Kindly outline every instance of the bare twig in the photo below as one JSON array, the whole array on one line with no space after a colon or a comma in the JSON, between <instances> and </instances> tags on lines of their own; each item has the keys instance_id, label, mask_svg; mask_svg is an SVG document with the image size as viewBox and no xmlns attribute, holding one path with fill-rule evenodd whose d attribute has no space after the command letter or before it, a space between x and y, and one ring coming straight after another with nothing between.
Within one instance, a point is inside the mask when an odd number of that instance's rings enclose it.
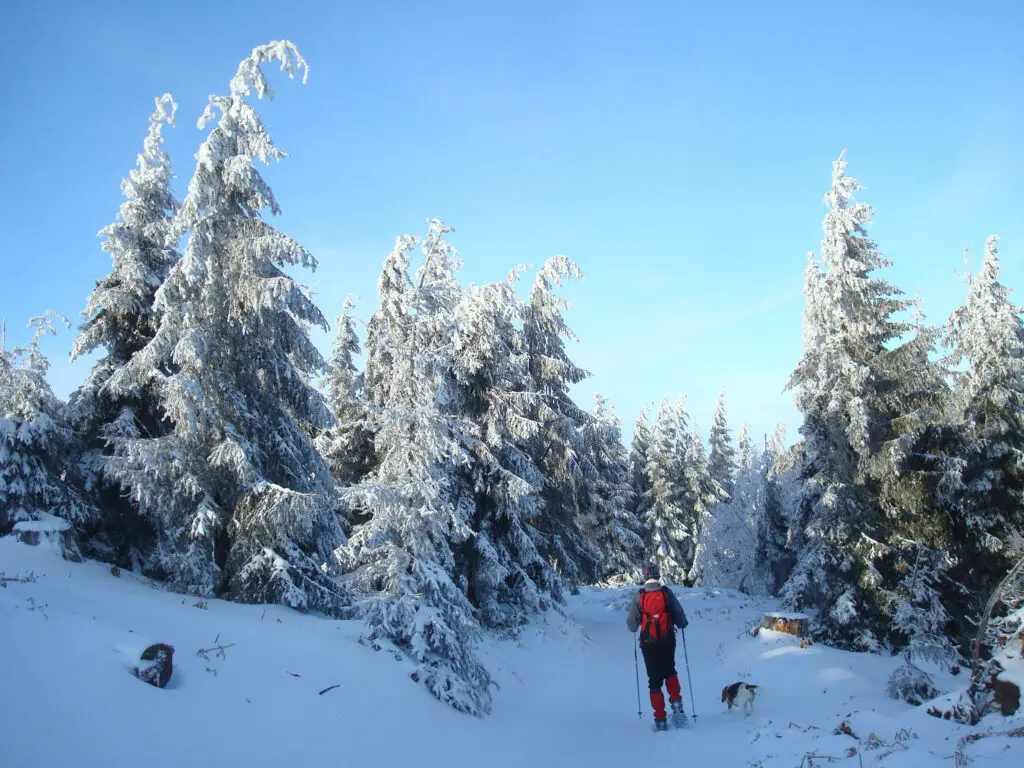
<instances>
[{"instance_id":1,"label":"bare twig","mask_svg":"<svg viewBox=\"0 0 1024 768\"><path fill-rule=\"evenodd\" d=\"M788 726L788 728L795 728L804 732L807 732L811 730L819 730L819 726L812 725L805 727L799 725L791 721Z\"/></svg>"},{"instance_id":2,"label":"bare twig","mask_svg":"<svg viewBox=\"0 0 1024 768\"><path fill-rule=\"evenodd\" d=\"M30 606L28 610L31 611L39 611L43 615L45 619L49 619L46 609L48 607L48 603L37 603L34 598L30 596L31 597L26 598Z\"/></svg>"},{"instance_id":3,"label":"bare twig","mask_svg":"<svg viewBox=\"0 0 1024 768\"><path fill-rule=\"evenodd\" d=\"M988 737L1003 736L1011 738L1017 737L1018 738L1024 737L1024 726L1020 726L1006 731L987 731L979 733L973 733L962 737L958 740L956 749L954 755L954 763L957 768L963 768L971 762L966 753L966 745Z\"/></svg>"},{"instance_id":4,"label":"bare twig","mask_svg":"<svg viewBox=\"0 0 1024 768\"><path fill-rule=\"evenodd\" d=\"M821 760L831 762L835 762L844 758L833 756L823 755L816 752L809 752L804 755L798 768L804 768L805 765L808 768L814 768L815 760Z\"/></svg>"},{"instance_id":5,"label":"bare twig","mask_svg":"<svg viewBox=\"0 0 1024 768\"><path fill-rule=\"evenodd\" d=\"M215 655L220 658L226 658L226 654L225 652L228 648L232 647L236 644L234 643L223 645L218 645L214 647L198 650L196 655L208 660L209 660L208 654L215 652Z\"/></svg>"},{"instance_id":6,"label":"bare twig","mask_svg":"<svg viewBox=\"0 0 1024 768\"><path fill-rule=\"evenodd\" d=\"M0 588L6 587L8 583L34 583L39 579L32 571L22 577L7 577L4 572L0 571Z\"/></svg>"},{"instance_id":7,"label":"bare twig","mask_svg":"<svg viewBox=\"0 0 1024 768\"><path fill-rule=\"evenodd\" d=\"M320 691L319 691L318 695L322 695L327 692L336 688L340 688L340 684L336 684L329 686Z\"/></svg>"}]
</instances>

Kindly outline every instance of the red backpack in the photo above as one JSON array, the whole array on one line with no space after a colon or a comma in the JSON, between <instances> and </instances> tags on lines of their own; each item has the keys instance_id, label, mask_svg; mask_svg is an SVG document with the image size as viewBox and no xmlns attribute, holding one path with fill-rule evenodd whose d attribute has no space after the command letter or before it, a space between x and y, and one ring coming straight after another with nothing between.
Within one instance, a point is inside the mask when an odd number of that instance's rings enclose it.
<instances>
[{"instance_id":1,"label":"red backpack","mask_svg":"<svg viewBox=\"0 0 1024 768\"><path fill-rule=\"evenodd\" d=\"M639 602L641 613L641 635L643 640L656 641L661 640L670 634L672 626L671 617L666 596L666 586L657 590L651 591L642 590L639 596Z\"/></svg>"}]
</instances>

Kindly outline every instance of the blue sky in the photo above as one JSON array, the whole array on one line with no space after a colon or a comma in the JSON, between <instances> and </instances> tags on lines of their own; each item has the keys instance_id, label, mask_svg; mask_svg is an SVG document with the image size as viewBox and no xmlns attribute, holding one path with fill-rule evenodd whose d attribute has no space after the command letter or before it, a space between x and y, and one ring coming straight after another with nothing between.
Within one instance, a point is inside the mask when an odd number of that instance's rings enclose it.
<instances>
[{"instance_id":1,"label":"blue sky","mask_svg":"<svg viewBox=\"0 0 1024 768\"><path fill-rule=\"evenodd\" d=\"M333 319L347 293L357 293L363 318L375 307L375 277L397 234L423 234L428 216L453 224L467 282L499 279L513 266L565 252L579 263L587 279L565 291L575 307L568 319L582 341L569 347L576 361L595 375L575 391L586 402L596 388L614 401L628 429L643 403L685 391L693 418L707 431L718 389L725 387L731 424L750 421L757 436L786 418L794 435L798 418L783 387L801 352L802 275L808 250L817 250L831 163L843 148L877 215L871 232L895 266L887 276L910 294L920 293L928 319L941 322L964 295L962 248L969 243L978 259L987 234L1001 233L1006 282L1024 288L1024 10L1019 2L712 3L198 2L6 3L0 10L0 148L0 315L8 318L8 342L24 341L27 318L51 308L77 322L93 283L110 270L95 233L114 219L120 202L119 184L140 151L153 98L169 90L179 103L179 121L166 140L183 195L202 136L195 123L211 93L224 94L238 63L256 45L281 37L293 40L312 66L307 86L275 76L276 101L259 107L277 144L292 156L266 172L285 213L275 222L314 251L321 268L300 278L316 286L320 307ZM74 333L66 331L44 347L53 358L52 385L64 397L86 376L88 362L65 363Z\"/></svg>"}]
</instances>

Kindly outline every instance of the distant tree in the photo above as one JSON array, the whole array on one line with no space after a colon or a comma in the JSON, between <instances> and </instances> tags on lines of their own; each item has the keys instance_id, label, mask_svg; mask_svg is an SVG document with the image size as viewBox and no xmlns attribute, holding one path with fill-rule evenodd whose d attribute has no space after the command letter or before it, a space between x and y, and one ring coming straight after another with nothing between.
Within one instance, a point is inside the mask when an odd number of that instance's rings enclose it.
<instances>
[{"instance_id":1,"label":"distant tree","mask_svg":"<svg viewBox=\"0 0 1024 768\"><path fill-rule=\"evenodd\" d=\"M98 517L98 511L90 504L71 480L78 450L74 434L65 418L64 405L53 393L46 379L49 363L39 346L40 338L49 333L54 333L53 318L62 316L50 312L31 320L29 326L34 332L32 341L26 346L6 348L6 327L0 324L0 535L9 534L18 523L44 519L48 514L60 518L78 530ZM78 554L73 536L65 556L76 558Z\"/></svg>"},{"instance_id":2,"label":"distant tree","mask_svg":"<svg viewBox=\"0 0 1024 768\"><path fill-rule=\"evenodd\" d=\"M736 451L731 442L731 432L728 426L725 408L724 392L720 392L718 396L709 442L708 470L712 479L716 482L727 495L731 495L737 472Z\"/></svg>"},{"instance_id":3,"label":"distant tree","mask_svg":"<svg viewBox=\"0 0 1024 768\"><path fill-rule=\"evenodd\" d=\"M786 426L780 423L771 436L767 436L760 460L761 485L758 492L756 527L757 550L755 557L755 570L764 580L764 589L768 594L776 595L786 581L794 565L795 557L789 538L799 512L800 479L803 462L803 443L785 449L784 444Z\"/></svg>"},{"instance_id":4,"label":"distant tree","mask_svg":"<svg viewBox=\"0 0 1024 768\"><path fill-rule=\"evenodd\" d=\"M698 549L698 558L694 567L695 581L702 585L726 587L743 591L753 591L756 578L757 526L761 488L764 481L761 465L749 439L747 423L740 428L738 459L732 494L714 506L708 523L700 532L701 543Z\"/></svg>"},{"instance_id":5,"label":"distant tree","mask_svg":"<svg viewBox=\"0 0 1024 768\"><path fill-rule=\"evenodd\" d=\"M397 239L394 247L385 260L381 274L378 279L377 288L380 304L368 322L366 343L367 359L365 368L364 387L367 399L372 405L380 407L389 401L390 394L389 388L394 380L394 368L401 362L396 359L396 351L408 347L411 322L409 305L410 301L409 294L412 288L409 274L410 252L418 241L415 237L405 236Z\"/></svg>"},{"instance_id":6,"label":"distant tree","mask_svg":"<svg viewBox=\"0 0 1024 768\"><path fill-rule=\"evenodd\" d=\"M363 377L358 371L355 361L360 352L360 345L352 310L354 305L350 296L344 301L343 312L336 320L337 334L332 347L332 355L328 361L325 381L328 403L337 421L335 425L317 435L316 446L327 462L337 483L344 486L353 484L365 475L372 461L372 417L363 392Z\"/></svg>"},{"instance_id":7,"label":"distant tree","mask_svg":"<svg viewBox=\"0 0 1024 768\"><path fill-rule=\"evenodd\" d=\"M649 423L649 413L653 403L648 403L641 410L635 423L629 456L630 472L630 479L634 501L633 511L635 516L642 521L647 511L645 504L650 490L650 482L647 473L647 465L650 448L651 436L651 429Z\"/></svg>"},{"instance_id":8,"label":"distant tree","mask_svg":"<svg viewBox=\"0 0 1024 768\"><path fill-rule=\"evenodd\" d=\"M647 526L650 532L649 548L652 561L660 568L662 575L669 583L684 584L687 580L694 561L696 533L691 509L684 507L684 490L678 451L680 442L685 446L688 442L688 435L684 435L681 442L679 433L680 409L665 400L661 404L652 430L646 472L650 486L645 502Z\"/></svg>"},{"instance_id":9,"label":"distant tree","mask_svg":"<svg viewBox=\"0 0 1024 768\"><path fill-rule=\"evenodd\" d=\"M728 499L728 494L712 476L709 470L708 458L698 430L687 431L685 414L681 399L677 405L677 417L679 421L679 440L678 455L680 476L682 480L683 504L689 518L689 528L694 546L687 579L690 584L698 583L701 577L699 566L702 559L705 540L703 533L710 526L715 508Z\"/></svg>"},{"instance_id":10,"label":"distant tree","mask_svg":"<svg viewBox=\"0 0 1024 768\"><path fill-rule=\"evenodd\" d=\"M640 522L632 513L633 493L629 480L628 456L621 435L620 423L615 411L601 395L595 393L590 419L583 432L583 449L592 472L585 477L586 497L581 523L585 536L595 543L601 554L601 577L627 574L633 577L641 564L643 545Z\"/></svg>"}]
</instances>

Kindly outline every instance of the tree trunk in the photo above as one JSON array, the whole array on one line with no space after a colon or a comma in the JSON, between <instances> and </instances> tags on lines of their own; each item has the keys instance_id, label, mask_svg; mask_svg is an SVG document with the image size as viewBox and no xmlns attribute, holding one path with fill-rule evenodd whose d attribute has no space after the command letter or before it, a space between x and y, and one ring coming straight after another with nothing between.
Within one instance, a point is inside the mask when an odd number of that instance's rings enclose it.
<instances>
[{"instance_id":1,"label":"tree trunk","mask_svg":"<svg viewBox=\"0 0 1024 768\"><path fill-rule=\"evenodd\" d=\"M981 649L992 612L1002 596L1004 589L1019 575L1024 574L1024 557L1022 557L995 589L986 604L972 648L972 687L980 685L981 664L980 659Z\"/></svg>"}]
</instances>

